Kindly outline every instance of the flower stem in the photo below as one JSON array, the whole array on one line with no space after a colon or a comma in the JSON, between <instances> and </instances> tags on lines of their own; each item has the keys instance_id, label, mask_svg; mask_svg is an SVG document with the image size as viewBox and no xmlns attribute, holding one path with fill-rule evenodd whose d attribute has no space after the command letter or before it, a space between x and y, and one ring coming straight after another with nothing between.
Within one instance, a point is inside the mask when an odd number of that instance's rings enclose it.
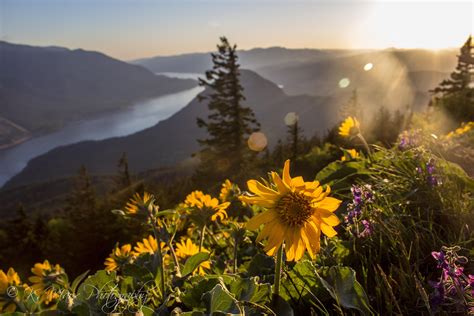
<instances>
[{"instance_id":1,"label":"flower stem","mask_svg":"<svg viewBox=\"0 0 474 316\"><path fill-rule=\"evenodd\" d=\"M200 241L199 248L199 252L201 252L203 246L205 233L206 227L206 225L204 225L201 231Z\"/></svg>"},{"instance_id":2,"label":"flower stem","mask_svg":"<svg viewBox=\"0 0 474 316\"><path fill-rule=\"evenodd\" d=\"M170 250L175 266L177 276L180 277L181 277L181 273L178 259L177 258L174 248L171 241L168 244L168 246Z\"/></svg>"},{"instance_id":3,"label":"flower stem","mask_svg":"<svg viewBox=\"0 0 474 316\"><path fill-rule=\"evenodd\" d=\"M233 258L233 273L235 274L237 270L237 261L238 247L239 239L238 231L236 232L234 232L234 241Z\"/></svg>"},{"instance_id":4,"label":"flower stem","mask_svg":"<svg viewBox=\"0 0 474 316\"><path fill-rule=\"evenodd\" d=\"M371 151L369 146L367 142L361 133L358 133L357 136L362 142L367 151L369 155L371 155Z\"/></svg>"},{"instance_id":5,"label":"flower stem","mask_svg":"<svg viewBox=\"0 0 474 316\"><path fill-rule=\"evenodd\" d=\"M161 287L162 294L163 296L163 300L166 295L165 290L165 283L164 264L162 254L161 241L158 232L158 230L155 219L151 215L150 218L151 220L154 236L157 242L158 250L154 255L154 261L158 261L156 262L160 265Z\"/></svg>"},{"instance_id":6,"label":"flower stem","mask_svg":"<svg viewBox=\"0 0 474 316\"><path fill-rule=\"evenodd\" d=\"M279 295L280 290L281 274L282 270L283 250L283 244L282 244L279 249L276 256L275 270L275 274L273 292L273 298L276 299Z\"/></svg>"}]
</instances>

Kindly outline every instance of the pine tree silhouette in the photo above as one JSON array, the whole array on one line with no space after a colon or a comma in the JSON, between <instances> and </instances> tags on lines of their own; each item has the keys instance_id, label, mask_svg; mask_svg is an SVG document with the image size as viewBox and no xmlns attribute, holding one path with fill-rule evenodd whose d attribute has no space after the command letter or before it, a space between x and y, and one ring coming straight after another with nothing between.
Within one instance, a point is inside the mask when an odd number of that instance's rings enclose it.
<instances>
[{"instance_id":1,"label":"pine tree silhouette","mask_svg":"<svg viewBox=\"0 0 474 316\"><path fill-rule=\"evenodd\" d=\"M207 100L210 113L207 119L197 118L198 126L207 130L208 138L198 140L201 147L199 155L201 163L198 173L209 178L220 179L228 175L237 175L243 167L254 155L247 147L247 139L251 133L259 130L259 125L252 110L242 104L245 99L242 86L239 79L240 75L236 45L230 45L226 37L221 37L220 42L217 46L218 52L212 54L213 68L206 72L206 79L199 79L200 85L206 87L206 92L200 96L200 100Z\"/></svg>"},{"instance_id":2,"label":"pine tree silhouette","mask_svg":"<svg viewBox=\"0 0 474 316\"><path fill-rule=\"evenodd\" d=\"M448 113L451 117L457 123L474 120L474 48L471 35L467 40L460 50L460 55L458 55L458 63L455 69L451 74L449 79L444 80L431 92L435 95L429 105L439 108Z\"/></svg>"}]
</instances>

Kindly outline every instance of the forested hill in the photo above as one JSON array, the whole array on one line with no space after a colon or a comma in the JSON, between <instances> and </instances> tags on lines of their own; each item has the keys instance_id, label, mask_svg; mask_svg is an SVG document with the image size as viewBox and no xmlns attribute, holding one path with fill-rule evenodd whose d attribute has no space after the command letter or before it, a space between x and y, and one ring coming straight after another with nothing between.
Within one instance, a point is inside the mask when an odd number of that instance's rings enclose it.
<instances>
[{"instance_id":1,"label":"forested hill","mask_svg":"<svg viewBox=\"0 0 474 316\"><path fill-rule=\"evenodd\" d=\"M139 100L180 91L195 86L196 82L192 80L173 79L162 76L157 76L143 67L126 63L112 58L98 52L85 51L81 49L71 50L59 47L38 47L0 42L0 116L20 126L33 133L55 129L72 120L80 119L100 112L118 109Z\"/></svg>"},{"instance_id":2,"label":"forested hill","mask_svg":"<svg viewBox=\"0 0 474 316\"><path fill-rule=\"evenodd\" d=\"M48 153L33 159L23 171L11 179L4 187L9 188L25 184L74 175L82 164L86 166L90 173L94 174L115 173L117 161L123 152L127 153L131 171L137 172L159 167L174 165L179 162L190 158L199 148L196 140L205 136L205 131L197 127L196 121L198 117L206 118L208 114L207 104L196 98L185 107L168 119L160 122L155 126L129 136L109 139L101 141L87 141L54 149ZM286 127L283 120L288 112L297 112L300 118L300 125L308 136L324 132L336 123L338 107L348 98L347 94L342 93L337 100L331 97L297 96L288 96L273 83L263 78L254 72L243 69L241 73L241 80L246 98L245 104L252 108L262 126L262 130L267 136L271 145L281 138L286 139Z\"/></svg>"}]
</instances>

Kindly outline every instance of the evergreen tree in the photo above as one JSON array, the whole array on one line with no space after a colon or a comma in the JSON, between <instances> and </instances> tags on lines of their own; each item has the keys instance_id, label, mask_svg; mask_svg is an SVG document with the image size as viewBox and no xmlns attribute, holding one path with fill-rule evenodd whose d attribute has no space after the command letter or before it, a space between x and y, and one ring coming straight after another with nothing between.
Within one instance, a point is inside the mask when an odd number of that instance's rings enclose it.
<instances>
[{"instance_id":1,"label":"evergreen tree","mask_svg":"<svg viewBox=\"0 0 474 316\"><path fill-rule=\"evenodd\" d=\"M278 139L277 143L274 148L271 155L272 158L271 161L273 167L278 167L282 165L287 158L286 151L286 149L281 139Z\"/></svg>"},{"instance_id":2,"label":"evergreen tree","mask_svg":"<svg viewBox=\"0 0 474 316\"><path fill-rule=\"evenodd\" d=\"M205 175L208 180L218 180L230 175L237 175L244 165L255 155L247 148L247 140L250 134L258 130L259 126L252 110L242 104L245 99L242 86L239 79L240 75L236 45L231 46L225 37L221 37L217 53L212 53L213 69L206 72L206 79L199 79L200 85L206 87L207 91L200 96L200 100L207 100L210 113L206 121L198 117L197 122L198 126L207 130L208 138L199 140L201 147L200 155L201 165L198 171L201 175Z\"/></svg>"},{"instance_id":3,"label":"evergreen tree","mask_svg":"<svg viewBox=\"0 0 474 316\"><path fill-rule=\"evenodd\" d=\"M341 109L340 112L343 119L344 119L349 116L355 117L360 121L362 121L362 115L363 117L362 109L359 103L359 99L357 89L353 89L351 97L349 100Z\"/></svg>"},{"instance_id":4,"label":"evergreen tree","mask_svg":"<svg viewBox=\"0 0 474 316\"><path fill-rule=\"evenodd\" d=\"M131 178L129 171L129 168L127 156L125 152L124 152L118 162L118 175L116 178L116 189L117 191L121 191L123 189L130 187L132 183Z\"/></svg>"},{"instance_id":5,"label":"evergreen tree","mask_svg":"<svg viewBox=\"0 0 474 316\"><path fill-rule=\"evenodd\" d=\"M467 40L460 50L460 55L458 55L458 63L455 69L451 74L449 79L443 80L432 92L437 93L448 94L463 91L467 89L472 89L471 85L474 68L474 58L473 51L474 47L472 42L472 38L470 35Z\"/></svg>"},{"instance_id":6,"label":"evergreen tree","mask_svg":"<svg viewBox=\"0 0 474 316\"><path fill-rule=\"evenodd\" d=\"M430 104L442 109L448 113L457 123L465 121L474 121L474 88L473 84L474 70L474 48L471 35L469 38L461 48L458 57L458 63L455 70L451 74L449 79L443 80L434 90L430 91L435 94L434 102L431 102Z\"/></svg>"},{"instance_id":7,"label":"evergreen tree","mask_svg":"<svg viewBox=\"0 0 474 316\"><path fill-rule=\"evenodd\" d=\"M93 210L96 206L96 198L94 189L93 189L90 177L84 165L82 165L78 171L78 175L75 182L75 186L68 199L68 209L71 210L84 211L88 211Z\"/></svg>"},{"instance_id":8,"label":"evergreen tree","mask_svg":"<svg viewBox=\"0 0 474 316\"><path fill-rule=\"evenodd\" d=\"M293 124L289 124L287 128L288 137L290 152L290 156L291 160L296 160L296 159L299 155L301 153L302 147L304 144L305 140L302 135L302 130L299 125L299 118L296 114L295 117Z\"/></svg>"}]
</instances>

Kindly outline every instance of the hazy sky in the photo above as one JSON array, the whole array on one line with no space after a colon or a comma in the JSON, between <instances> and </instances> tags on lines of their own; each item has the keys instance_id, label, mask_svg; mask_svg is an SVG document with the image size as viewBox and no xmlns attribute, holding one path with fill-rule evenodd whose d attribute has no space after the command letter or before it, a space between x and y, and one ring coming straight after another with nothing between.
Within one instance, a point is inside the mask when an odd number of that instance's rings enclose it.
<instances>
[{"instance_id":1,"label":"hazy sky","mask_svg":"<svg viewBox=\"0 0 474 316\"><path fill-rule=\"evenodd\" d=\"M473 13L473 3L469 1L368 1L347 0L318 1L224 0L218 1L106 0L0 0L0 39L12 42L44 46L52 45L101 51L111 56L125 60L144 57L213 50L220 35L225 35L243 49L258 47L281 46L292 48L381 48L390 47L413 48L432 48L459 47L474 28Z\"/></svg>"}]
</instances>

